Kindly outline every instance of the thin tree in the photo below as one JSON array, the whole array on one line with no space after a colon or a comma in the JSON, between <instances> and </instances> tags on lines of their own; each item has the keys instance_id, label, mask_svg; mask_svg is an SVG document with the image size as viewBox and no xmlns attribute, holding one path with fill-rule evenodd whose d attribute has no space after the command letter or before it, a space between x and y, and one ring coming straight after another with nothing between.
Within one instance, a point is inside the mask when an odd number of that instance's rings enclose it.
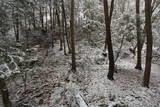
<instances>
[{"instance_id":1,"label":"thin tree","mask_svg":"<svg viewBox=\"0 0 160 107\"><path fill-rule=\"evenodd\" d=\"M109 60L109 71L107 77L109 78L107 79L114 80L113 76L114 72L114 57L112 44L111 35L111 25L110 27L111 23L110 25L110 19L108 5L108 0L103 0L104 4L104 11L105 19L106 33L106 41L108 46Z\"/></svg>"},{"instance_id":2,"label":"thin tree","mask_svg":"<svg viewBox=\"0 0 160 107\"><path fill-rule=\"evenodd\" d=\"M72 55L72 71L75 72L76 70L76 63L75 59L76 61L75 54L75 42L74 29L74 0L71 0L71 10L70 19L71 17L70 22L70 27L71 41L71 49L72 53L71 51Z\"/></svg>"},{"instance_id":3,"label":"thin tree","mask_svg":"<svg viewBox=\"0 0 160 107\"><path fill-rule=\"evenodd\" d=\"M57 20L59 31L59 37L60 45L60 49L58 50L62 51L63 49L63 43L62 39L63 41L62 35L61 26L61 22L59 12L59 8L57 6L56 11Z\"/></svg>"},{"instance_id":4,"label":"thin tree","mask_svg":"<svg viewBox=\"0 0 160 107\"><path fill-rule=\"evenodd\" d=\"M152 0L145 0L145 24L146 30L145 34L146 32L147 42L147 48L146 59L145 70L144 74L143 83L144 87L149 87L150 75L151 69L152 55L152 45L153 41L152 38L152 24L151 20L152 12L151 4Z\"/></svg>"},{"instance_id":5,"label":"thin tree","mask_svg":"<svg viewBox=\"0 0 160 107\"><path fill-rule=\"evenodd\" d=\"M19 23L20 25L19 16L19 4L17 0L15 8L14 5L12 9L14 9L12 11L13 25L14 30L15 34L16 42L20 42L19 37Z\"/></svg>"},{"instance_id":6,"label":"thin tree","mask_svg":"<svg viewBox=\"0 0 160 107\"><path fill-rule=\"evenodd\" d=\"M52 0L49 0L50 4L49 6L49 10L50 22L50 30L53 30L52 21Z\"/></svg>"},{"instance_id":7,"label":"thin tree","mask_svg":"<svg viewBox=\"0 0 160 107\"><path fill-rule=\"evenodd\" d=\"M63 45L64 51L64 55L67 55L66 50L66 46L65 35L65 31L64 18L62 14L62 33Z\"/></svg>"},{"instance_id":8,"label":"thin tree","mask_svg":"<svg viewBox=\"0 0 160 107\"><path fill-rule=\"evenodd\" d=\"M141 43L141 38L140 25L140 0L136 0L136 22L137 36L137 63L135 68L139 70L142 70L141 61L141 51L142 47L141 49L142 44L141 46L142 41Z\"/></svg>"},{"instance_id":9,"label":"thin tree","mask_svg":"<svg viewBox=\"0 0 160 107\"><path fill-rule=\"evenodd\" d=\"M46 21L46 32L48 29L48 21L47 17L48 15L47 6L46 4L45 11L46 9L45 16L46 20L45 18Z\"/></svg>"},{"instance_id":10,"label":"thin tree","mask_svg":"<svg viewBox=\"0 0 160 107\"><path fill-rule=\"evenodd\" d=\"M50 3L49 7L49 11L50 21L50 25L51 37L51 43L52 49L54 46L53 33L52 29L53 31L53 18L52 13L53 15L52 10L52 0L50 0L49 3Z\"/></svg>"},{"instance_id":11,"label":"thin tree","mask_svg":"<svg viewBox=\"0 0 160 107\"><path fill-rule=\"evenodd\" d=\"M109 15L109 19L111 25L111 23L112 18L114 7L114 0L111 0L110 10ZM103 53L104 51L103 55L104 53L104 56L108 56L106 55L107 43L107 36L105 39L105 43Z\"/></svg>"},{"instance_id":12,"label":"thin tree","mask_svg":"<svg viewBox=\"0 0 160 107\"><path fill-rule=\"evenodd\" d=\"M64 0L61 0L62 4L62 12L64 20L64 25L65 29L64 27L65 31L65 34L68 48L69 54L71 51L71 49L69 41L69 35L66 33L68 32L67 29L67 25L66 12L64 4Z\"/></svg>"},{"instance_id":13,"label":"thin tree","mask_svg":"<svg viewBox=\"0 0 160 107\"><path fill-rule=\"evenodd\" d=\"M31 7L34 9L32 9L33 13L33 25L35 31L36 28L36 20L35 11L35 7Z\"/></svg>"},{"instance_id":14,"label":"thin tree","mask_svg":"<svg viewBox=\"0 0 160 107\"><path fill-rule=\"evenodd\" d=\"M40 8L39 11L39 13L41 25L42 30L44 30L44 17L43 19L44 15L43 7L42 6L38 7Z\"/></svg>"}]
</instances>

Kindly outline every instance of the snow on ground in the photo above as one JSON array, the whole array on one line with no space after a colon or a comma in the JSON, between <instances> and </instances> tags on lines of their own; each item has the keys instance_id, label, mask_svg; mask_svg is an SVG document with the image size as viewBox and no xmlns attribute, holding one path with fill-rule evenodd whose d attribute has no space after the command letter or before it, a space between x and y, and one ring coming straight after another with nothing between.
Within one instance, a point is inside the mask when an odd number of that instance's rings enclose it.
<instances>
[{"instance_id":1,"label":"snow on ground","mask_svg":"<svg viewBox=\"0 0 160 107\"><path fill-rule=\"evenodd\" d=\"M93 48L87 45L81 44L83 43L78 43L79 45L76 50L77 56L76 54L77 62L77 72L74 74L70 72L71 62L71 55L65 56L62 51L60 53L57 43L53 49L49 49L49 53L47 57L45 57L43 64L39 66L35 66L31 69L27 70L26 90L24 90L24 81L22 81L21 76L15 79L15 82L9 81L9 90L11 94L11 98L13 102L17 104L17 107L26 107L24 106L31 107L78 107L76 97L79 92L82 97L86 104L87 103L89 107L117 107L119 104L119 107L159 107L160 103L160 77L156 74L158 73L153 71L151 78L150 89L142 87L142 82L143 72L134 69L134 65L135 59L129 60L128 59L120 60L117 64L117 71L119 72L114 75L115 81L111 81L107 79L108 67L108 59L103 57L101 48ZM44 57L45 51L40 51L36 56L40 57Z\"/></svg>"}]
</instances>

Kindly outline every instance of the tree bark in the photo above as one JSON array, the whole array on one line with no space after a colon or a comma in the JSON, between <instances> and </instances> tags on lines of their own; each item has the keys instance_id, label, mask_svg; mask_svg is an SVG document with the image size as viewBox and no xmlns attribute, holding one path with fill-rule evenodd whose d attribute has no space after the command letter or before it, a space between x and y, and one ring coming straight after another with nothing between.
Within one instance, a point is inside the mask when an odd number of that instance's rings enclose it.
<instances>
[{"instance_id":1,"label":"tree bark","mask_svg":"<svg viewBox=\"0 0 160 107\"><path fill-rule=\"evenodd\" d=\"M153 14L160 4L160 3L159 1L156 5L156 0L154 0L151 7L152 9L151 16L151 18ZM145 35L141 36L142 38L141 43L142 41L141 46L141 52L145 41L146 35L145 36L146 30L146 26L144 26L143 33ZM153 24L155 20L152 20L152 22Z\"/></svg>"},{"instance_id":2,"label":"tree bark","mask_svg":"<svg viewBox=\"0 0 160 107\"><path fill-rule=\"evenodd\" d=\"M110 25L111 23L112 18L114 7L114 0L111 0L111 4L110 11Z\"/></svg>"},{"instance_id":3,"label":"tree bark","mask_svg":"<svg viewBox=\"0 0 160 107\"><path fill-rule=\"evenodd\" d=\"M152 42L153 44L152 35L152 28L151 17L152 13L151 6L151 1L153 0L145 0L145 19L146 17L145 22L146 30L147 44L147 48L146 59L145 70L143 79L143 83L144 87L149 87L150 75L151 69L152 55Z\"/></svg>"},{"instance_id":4,"label":"tree bark","mask_svg":"<svg viewBox=\"0 0 160 107\"><path fill-rule=\"evenodd\" d=\"M56 13L58 25L59 31L59 35L60 47L60 51L64 50L63 49L63 45L61 32L61 26L60 17L58 13L58 9L56 9Z\"/></svg>"},{"instance_id":5,"label":"tree bark","mask_svg":"<svg viewBox=\"0 0 160 107\"><path fill-rule=\"evenodd\" d=\"M2 100L4 101L2 101L4 105L4 107L12 107L11 100L10 102L8 90L6 85L5 80L0 78L0 91L2 92L0 92L2 95Z\"/></svg>"},{"instance_id":6,"label":"tree bark","mask_svg":"<svg viewBox=\"0 0 160 107\"><path fill-rule=\"evenodd\" d=\"M111 0L111 2L110 13L108 13L109 15L108 14L109 18L109 23L111 24L112 17L114 8L114 0ZM107 38L105 38L105 41L104 50L102 51L106 52L107 46ZM109 10L109 9L108 8L108 10Z\"/></svg>"},{"instance_id":7,"label":"tree bark","mask_svg":"<svg viewBox=\"0 0 160 107\"><path fill-rule=\"evenodd\" d=\"M33 25L35 31L36 28L36 22L35 11L35 7L32 7L33 9L32 8L33 12Z\"/></svg>"},{"instance_id":8,"label":"tree bark","mask_svg":"<svg viewBox=\"0 0 160 107\"><path fill-rule=\"evenodd\" d=\"M71 0L71 13L70 18L71 16L70 23L70 27L71 37L71 41L72 55L72 72L75 72L76 70L76 63L75 59L76 61L75 54L75 42L74 29L74 0Z\"/></svg>"},{"instance_id":9,"label":"tree bark","mask_svg":"<svg viewBox=\"0 0 160 107\"><path fill-rule=\"evenodd\" d=\"M44 17L43 19L44 16L43 11L41 10L43 10L41 6L40 7L40 17L41 27L44 31Z\"/></svg>"},{"instance_id":10,"label":"tree bark","mask_svg":"<svg viewBox=\"0 0 160 107\"><path fill-rule=\"evenodd\" d=\"M67 55L66 50L66 46L65 35L65 31L64 18L62 14L62 29L63 41L64 53L66 55Z\"/></svg>"},{"instance_id":11,"label":"tree bark","mask_svg":"<svg viewBox=\"0 0 160 107\"><path fill-rule=\"evenodd\" d=\"M137 36L137 63L135 68L139 70L142 70L141 61L141 51L142 47L141 49L142 44L141 46L142 41L141 43L142 39L141 41L142 37L141 39L140 25L140 0L136 0L136 22Z\"/></svg>"},{"instance_id":12,"label":"tree bark","mask_svg":"<svg viewBox=\"0 0 160 107\"><path fill-rule=\"evenodd\" d=\"M67 24L66 13L64 5L64 0L62 0L62 9L64 21L65 33L67 43L69 54L71 51L71 49L69 39L70 39L68 33L66 32L68 32L67 28Z\"/></svg>"},{"instance_id":13,"label":"tree bark","mask_svg":"<svg viewBox=\"0 0 160 107\"><path fill-rule=\"evenodd\" d=\"M46 7L45 11L46 10L45 14L46 20L46 33L48 29L48 19L47 18L48 14L47 5Z\"/></svg>"},{"instance_id":14,"label":"tree bark","mask_svg":"<svg viewBox=\"0 0 160 107\"><path fill-rule=\"evenodd\" d=\"M108 75L108 79L113 80L114 80L113 76L114 72L114 57L112 44L111 35L110 21L108 9L108 0L103 0L104 4L104 11L105 19L106 33L106 38L108 47L109 59L109 71L107 77Z\"/></svg>"},{"instance_id":15,"label":"tree bark","mask_svg":"<svg viewBox=\"0 0 160 107\"><path fill-rule=\"evenodd\" d=\"M50 16L50 30L52 31L53 30L52 21L52 0L50 0L49 12Z\"/></svg>"},{"instance_id":16,"label":"tree bark","mask_svg":"<svg viewBox=\"0 0 160 107\"><path fill-rule=\"evenodd\" d=\"M16 42L20 42L19 39L19 16L18 9L19 11L18 7L18 3L16 9L17 12L16 15L15 19L16 17L15 22L16 33L15 34L16 38Z\"/></svg>"}]
</instances>

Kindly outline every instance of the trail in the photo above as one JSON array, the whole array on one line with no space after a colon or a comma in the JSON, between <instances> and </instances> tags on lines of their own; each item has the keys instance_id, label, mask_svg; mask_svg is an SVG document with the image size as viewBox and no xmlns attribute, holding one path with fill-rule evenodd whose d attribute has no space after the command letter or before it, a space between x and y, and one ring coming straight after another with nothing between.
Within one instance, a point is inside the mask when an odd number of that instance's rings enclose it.
<instances>
[{"instance_id":1,"label":"trail","mask_svg":"<svg viewBox=\"0 0 160 107\"><path fill-rule=\"evenodd\" d=\"M75 96L76 92L80 92L84 100L89 107L103 107L103 105L110 105L114 103L117 104L121 102L121 104L127 105L130 107L158 107L160 103L160 74L158 65L152 65L151 82L150 89L142 87L143 74L144 72L134 69L135 63L135 59L121 59L117 64L118 69L118 73L114 75L115 81L111 81L107 79L108 69L108 59L103 57L101 54L102 50L101 48L93 48L87 45L85 47L82 43L78 43L81 44L76 47L77 52L76 56L77 66L77 72L75 75L70 72L71 55L64 56L63 51L59 51L59 45L56 43L54 48L49 50L48 56L44 60L42 66L35 66L27 72L30 78L27 82L27 91L26 89L27 94L24 94L23 87L23 82L18 77L17 79L20 85L15 85L15 83L10 82L11 89L9 88L11 95L11 101L19 101L17 107L21 105L25 104L37 107L40 107L40 105L48 107L64 107L68 105L71 107L75 107L76 103ZM43 57L45 52L41 51L34 57ZM17 98L14 96L16 95L20 96Z\"/></svg>"},{"instance_id":2,"label":"trail","mask_svg":"<svg viewBox=\"0 0 160 107\"><path fill-rule=\"evenodd\" d=\"M157 74L157 77L158 75L160 79L160 65L156 64L152 64L152 73Z\"/></svg>"}]
</instances>

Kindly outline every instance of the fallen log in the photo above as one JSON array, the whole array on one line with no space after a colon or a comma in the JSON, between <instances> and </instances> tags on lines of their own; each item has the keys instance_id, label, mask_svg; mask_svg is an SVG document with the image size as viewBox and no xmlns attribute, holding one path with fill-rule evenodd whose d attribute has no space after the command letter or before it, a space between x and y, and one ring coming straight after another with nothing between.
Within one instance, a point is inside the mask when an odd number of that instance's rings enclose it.
<instances>
[{"instance_id":1,"label":"fallen log","mask_svg":"<svg viewBox=\"0 0 160 107\"><path fill-rule=\"evenodd\" d=\"M80 107L89 107L80 94L79 92L76 96L76 101L79 106Z\"/></svg>"}]
</instances>

